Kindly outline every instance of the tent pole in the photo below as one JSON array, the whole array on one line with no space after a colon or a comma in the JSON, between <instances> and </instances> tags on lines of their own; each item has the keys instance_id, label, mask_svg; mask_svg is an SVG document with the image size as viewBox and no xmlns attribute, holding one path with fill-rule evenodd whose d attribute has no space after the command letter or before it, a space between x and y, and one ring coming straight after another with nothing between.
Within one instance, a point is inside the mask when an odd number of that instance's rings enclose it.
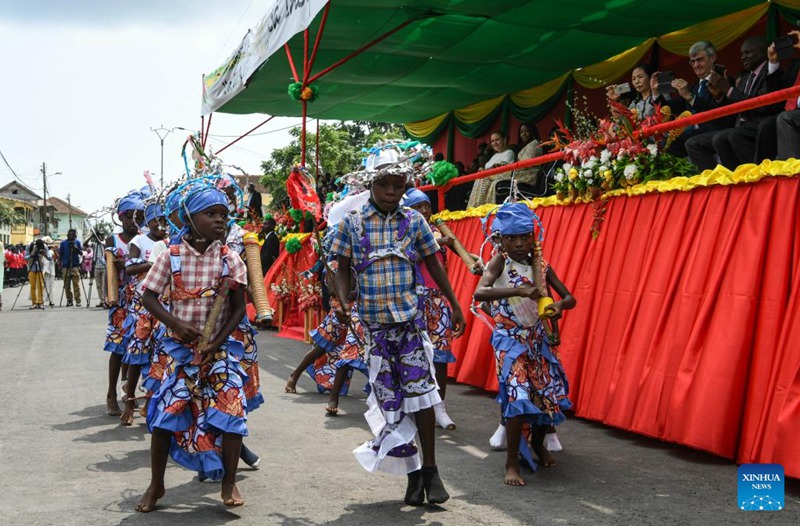
<instances>
[{"instance_id":1,"label":"tent pole","mask_svg":"<svg viewBox=\"0 0 800 526\"><path fill-rule=\"evenodd\" d=\"M370 42L360 48L327 68L314 75L307 81L309 85L324 75L335 69L370 48L376 45L395 33L399 31L414 21L414 19L409 19L404 22L385 34Z\"/></svg>"},{"instance_id":2,"label":"tent pole","mask_svg":"<svg viewBox=\"0 0 800 526\"><path fill-rule=\"evenodd\" d=\"M308 67L304 74L303 87L308 86L308 77L314 64L318 49L321 42L321 38L326 24L329 11L331 5L331 1L327 1L318 30L309 62Z\"/></svg>"},{"instance_id":3,"label":"tent pole","mask_svg":"<svg viewBox=\"0 0 800 526\"><path fill-rule=\"evenodd\" d=\"M275 116L271 116L265 120L242 135L226 145L216 152L218 154L234 144L243 138L247 136L265 124L272 120Z\"/></svg>"},{"instance_id":4,"label":"tent pole","mask_svg":"<svg viewBox=\"0 0 800 526\"><path fill-rule=\"evenodd\" d=\"M297 72L291 53L289 46L287 41L284 45L288 60L295 82L299 82L299 78Z\"/></svg>"},{"instance_id":5,"label":"tent pole","mask_svg":"<svg viewBox=\"0 0 800 526\"><path fill-rule=\"evenodd\" d=\"M303 65L303 75L304 83L308 76L309 64L309 32L307 28L303 32L304 40L304 49L303 56L304 60Z\"/></svg>"},{"instance_id":6,"label":"tent pole","mask_svg":"<svg viewBox=\"0 0 800 526\"><path fill-rule=\"evenodd\" d=\"M209 113L209 118L207 122L205 132L203 136L202 143L201 143L204 150L205 150L206 144L207 142L210 129L213 113Z\"/></svg>"},{"instance_id":7,"label":"tent pole","mask_svg":"<svg viewBox=\"0 0 800 526\"><path fill-rule=\"evenodd\" d=\"M306 150L307 146L306 142L307 140L306 132L307 122L307 100L302 100L302 120L301 143L301 166L305 167L306 163Z\"/></svg>"},{"instance_id":8,"label":"tent pole","mask_svg":"<svg viewBox=\"0 0 800 526\"><path fill-rule=\"evenodd\" d=\"M320 171L319 160L319 156L320 128L319 119L316 119L316 142L315 155L316 175L318 178Z\"/></svg>"},{"instance_id":9,"label":"tent pole","mask_svg":"<svg viewBox=\"0 0 800 526\"><path fill-rule=\"evenodd\" d=\"M201 114L201 124L199 132L200 133L200 137L201 145L204 139L205 121L205 116Z\"/></svg>"}]
</instances>

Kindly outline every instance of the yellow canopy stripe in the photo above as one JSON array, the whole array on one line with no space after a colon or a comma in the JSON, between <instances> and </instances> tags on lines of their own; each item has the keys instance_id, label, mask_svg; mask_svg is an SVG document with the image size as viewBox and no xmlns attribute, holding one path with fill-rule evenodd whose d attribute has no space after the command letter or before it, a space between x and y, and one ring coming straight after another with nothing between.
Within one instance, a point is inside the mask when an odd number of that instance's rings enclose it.
<instances>
[{"instance_id":1,"label":"yellow canopy stripe","mask_svg":"<svg viewBox=\"0 0 800 526\"><path fill-rule=\"evenodd\" d=\"M603 61L565 74L545 83L510 95L511 102L520 107L528 108L540 105L557 93L570 74L582 86L589 88L598 88L618 79L638 63L656 40L661 47L674 54L688 56L688 50L693 43L703 39L711 41L718 49L722 49L741 36L767 13L771 1L767 1L744 10L721 17L699 23L684 29L655 38L650 38L641 44ZM503 101L505 94L455 111L453 112L460 123L472 124L483 119L498 107ZM413 136L422 137L432 134L450 113L446 113L426 120L408 123L404 126ZM800 0L773 0L776 4L795 9L800 9Z\"/></svg>"},{"instance_id":2,"label":"yellow canopy stripe","mask_svg":"<svg viewBox=\"0 0 800 526\"><path fill-rule=\"evenodd\" d=\"M707 40L713 43L717 49L724 48L744 33L767 13L769 3L765 2L742 11L696 24L687 28L659 37L658 42L661 47L674 54L687 56L690 46L700 40Z\"/></svg>"},{"instance_id":3,"label":"yellow canopy stripe","mask_svg":"<svg viewBox=\"0 0 800 526\"><path fill-rule=\"evenodd\" d=\"M547 101L559 91L571 73L569 71L561 76L538 86L521 91L510 95L511 101L516 105L524 108L528 108L541 105Z\"/></svg>"},{"instance_id":4,"label":"yellow canopy stripe","mask_svg":"<svg viewBox=\"0 0 800 526\"><path fill-rule=\"evenodd\" d=\"M440 125L449 114L449 112L423 121L418 121L404 124L407 131L412 135L416 137L426 137L432 134Z\"/></svg>"},{"instance_id":5,"label":"yellow canopy stripe","mask_svg":"<svg viewBox=\"0 0 800 526\"><path fill-rule=\"evenodd\" d=\"M735 170L731 171L721 166L717 166L714 170L707 170L698 175L690 177L677 177L662 181L654 181L608 192L602 195L601 199L623 196L635 196L656 192L663 193L677 191L690 191L696 188L720 185L728 185L754 183L768 177L793 177L800 174L800 160L790 159L786 161L777 161L765 160L760 165L748 164L740 166ZM442 219L446 221L453 221L468 218L483 218L499 205L488 204L462 211L444 211L434 215L431 219ZM544 198L537 198L524 202L531 208L554 206L566 206L576 203L570 199L559 200L555 195ZM584 199L580 199L576 202L589 202Z\"/></svg>"},{"instance_id":6,"label":"yellow canopy stripe","mask_svg":"<svg viewBox=\"0 0 800 526\"><path fill-rule=\"evenodd\" d=\"M587 88L597 88L605 86L621 77L631 70L634 66L640 62L642 58L652 46L656 39L650 38L638 46L627 50L601 62L574 71L573 76L576 82Z\"/></svg>"},{"instance_id":7,"label":"yellow canopy stripe","mask_svg":"<svg viewBox=\"0 0 800 526\"><path fill-rule=\"evenodd\" d=\"M505 94L492 99L472 104L462 109L454 111L456 118L461 122L467 124L472 124L483 119L498 107L503 101Z\"/></svg>"}]
</instances>

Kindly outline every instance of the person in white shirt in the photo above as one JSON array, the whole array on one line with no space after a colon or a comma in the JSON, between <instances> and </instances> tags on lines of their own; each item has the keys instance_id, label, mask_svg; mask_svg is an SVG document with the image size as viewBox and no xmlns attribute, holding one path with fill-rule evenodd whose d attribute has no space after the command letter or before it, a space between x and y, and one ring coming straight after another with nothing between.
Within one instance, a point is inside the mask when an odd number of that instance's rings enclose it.
<instances>
[{"instance_id":1,"label":"person in white shirt","mask_svg":"<svg viewBox=\"0 0 800 526\"><path fill-rule=\"evenodd\" d=\"M471 208L495 202L496 192L496 187L498 182L510 180L512 174L508 172L475 181L468 203L467 208ZM489 169L512 163L516 160L515 152L508 145L508 137L505 132L499 130L492 133L491 138L491 144L492 148L495 152L486 164L484 168Z\"/></svg>"}]
</instances>

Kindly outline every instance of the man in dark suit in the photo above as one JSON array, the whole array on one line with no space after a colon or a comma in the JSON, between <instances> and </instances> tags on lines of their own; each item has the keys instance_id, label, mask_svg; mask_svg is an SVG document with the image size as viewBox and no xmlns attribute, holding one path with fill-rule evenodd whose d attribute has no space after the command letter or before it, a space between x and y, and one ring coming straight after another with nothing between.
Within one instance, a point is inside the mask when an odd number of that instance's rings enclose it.
<instances>
[{"instance_id":1,"label":"man in dark suit","mask_svg":"<svg viewBox=\"0 0 800 526\"><path fill-rule=\"evenodd\" d=\"M671 86L678 94L670 99L668 94L660 94L658 79L660 71L651 76L651 88L654 104L668 105L675 116L686 110L697 113L717 108L722 105L712 93L711 79L719 79L719 74L715 78L714 67L716 63L716 49L710 41L699 41L691 46L689 52L689 61L698 80L697 84L691 87L688 81L678 78L671 82ZM687 156L686 143L694 137L732 127L734 122L732 117L725 117L688 127L684 133L673 142L668 151L672 154L678 156Z\"/></svg>"},{"instance_id":2,"label":"man in dark suit","mask_svg":"<svg viewBox=\"0 0 800 526\"><path fill-rule=\"evenodd\" d=\"M248 211L251 216L251 220L254 220L256 218L260 218L263 216L262 203L262 197L260 193L256 191L256 187L252 182L248 186L249 200L247 207Z\"/></svg>"},{"instance_id":3,"label":"man in dark suit","mask_svg":"<svg viewBox=\"0 0 800 526\"><path fill-rule=\"evenodd\" d=\"M723 76L717 85L724 98L724 103L734 103L781 89L782 74L768 67L767 56L767 41L760 36L746 40L741 46L741 55L743 70L735 86L731 86ZM756 138L760 121L779 112L782 108L779 104L756 108L737 114L734 128L724 130L713 136L713 149L719 157L720 164L733 171L739 165L753 162L756 150ZM704 155L711 153L706 151Z\"/></svg>"},{"instance_id":4,"label":"man in dark suit","mask_svg":"<svg viewBox=\"0 0 800 526\"><path fill-rule=\"evenodd\" d=\"M765 89L766 61L766 40L753 38L745 41L742 45L742 56L743 62L752 67L745 66L746 72L741 76L737 85L733 88L725 74L720 74L713 70L709 73L708 82L709 91L717 107L723 106L730 103L729 94L735 97L746 98L750 96L756 81ZM686 150L690 159L700 170L713 169L717 164L717 152L714 142L715 138L724 130L727 135L737 124L741 124L741 115L733 116L724 128L707 131L696 135L686 141ZM739 164L737 155L733 152L725 161L731 169ZM727 146L727 139L719 139L718 144L728 155Z\"/></svg>"},{"instance_id":5,"label":"man in dark suit","mask_svg":"<svg viewBox=\"0 0 800 526\"><path fill-rule=\"evenodd\" d=\"M277 259L280 252L280 242L277 235L274 231L276 223L273 218L268 216L263 223L261 233L263 235L264 242L260 251L260 256L263 274L265 275Z\"/></svg>"}]
</instances>

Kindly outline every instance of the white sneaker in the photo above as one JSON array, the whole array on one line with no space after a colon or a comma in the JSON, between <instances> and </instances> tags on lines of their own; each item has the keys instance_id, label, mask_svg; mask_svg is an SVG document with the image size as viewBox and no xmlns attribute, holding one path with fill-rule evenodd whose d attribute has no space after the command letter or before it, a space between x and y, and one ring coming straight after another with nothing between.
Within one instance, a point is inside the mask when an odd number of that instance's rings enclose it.
<instances>
[{"instance_id":1,"label":"white sneaker","mask_svg":"<svg viewBox=\"0 0 800 526\"><path fill-rule=\"evenodd\" d=\"M558 438L556 433L549 433L545 435L544 444L545 448L549 451L554 452L559 452L563 449Z\"/></svg>"},{"instance_id":2,"label":"white sneaker","mask_svg":"<svg viewBox=\"0 0 800 526\"><path fill-rule=\"evenodd\" d=\"M491 449L495 451L502 451L506 449L506 428L501 422L495 432L492 436L489 441Z\"/></svg>"},{"instance_id":3,"label":"white sneaker","mask_svg":"<svg viewBox=\"0 0 800 526\"><path fill-rule=\"evenodd\" d=\"M448 415L446 412L446 406L444 401L443 401L433 406L435 415L436 425L447 430L452 430L456 429L456 425Z\"/></svg>"}]
</instances>

